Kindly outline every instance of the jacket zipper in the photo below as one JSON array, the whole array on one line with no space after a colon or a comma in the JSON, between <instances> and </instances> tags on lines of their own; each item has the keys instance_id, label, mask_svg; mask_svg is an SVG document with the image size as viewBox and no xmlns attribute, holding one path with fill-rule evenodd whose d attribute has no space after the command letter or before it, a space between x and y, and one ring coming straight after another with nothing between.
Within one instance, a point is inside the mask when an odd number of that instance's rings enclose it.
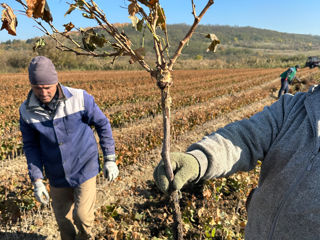
<instances>
[{"instance_id":1,"label":"jacket zipper","mask_svg":"<svg viewBox=\"0 0 320 240\"><path fill-rule=\"evenodd\" d=\"M306 169L301 172L297 178L297 180L291 185L286 193L282 199L276 212L276 214L274 218L272 226L268 239L271 240L272 240L276 225L277 225L279 216L282 208L290 195L301 181L306 173L306 171L310 171L311 170L314 163L315 158L317 154L318 153L314 153L312 156Z\"/></svg>"}]
</instances>

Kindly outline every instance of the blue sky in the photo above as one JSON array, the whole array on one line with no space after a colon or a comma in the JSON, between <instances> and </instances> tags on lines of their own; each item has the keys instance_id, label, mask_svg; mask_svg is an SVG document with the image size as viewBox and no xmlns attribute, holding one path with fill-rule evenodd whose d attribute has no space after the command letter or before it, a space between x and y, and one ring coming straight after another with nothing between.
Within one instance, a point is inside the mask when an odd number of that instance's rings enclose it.
<instances>
[{"instance_id":1,"label":"blue sky","mask_svg":"<svg viewBox=\"0 0 320 240\"><path fill-rule=\"evenodd\" d=\"M305 34L320 35L320 28L318 20L320 5L320 0L308 0L304 1L298 0L216 0L202 20L200 24L239 26L249 26L283 32ZM166 14L168 24L179 23L191 24L193 21L193 17L191 13L191 0L160 0L160 3L164 9ZM17 10L22 8L13 0L4 0L0 2L6 3L14 9L18 19L17 36L12 36L8 35L6 30L0 31L0 42L12 39L26 39L34 37L41 36L42 32L36 28L32 20L22 15ZM68 8L64 0L47 0L54 18L54 25L61 30L63 29L62 25L71 21L78 27L96 26L96 24L91 20L84 19L75 11L70 15L64 18L64 14ZM96 0L96 2L105 13L111 23L119 23L130 22L126 7L129 1L123 0ZM197 9L198 14L207 0L194 0ZM72 0L67 1L72 3Z\"/></svg>"}]
</instances>

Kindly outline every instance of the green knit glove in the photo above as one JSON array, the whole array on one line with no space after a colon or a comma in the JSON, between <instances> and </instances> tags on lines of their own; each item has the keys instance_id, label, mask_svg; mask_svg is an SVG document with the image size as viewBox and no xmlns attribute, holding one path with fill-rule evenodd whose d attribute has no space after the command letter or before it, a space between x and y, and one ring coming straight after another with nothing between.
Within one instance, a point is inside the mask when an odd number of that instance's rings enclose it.
<instances>
[{"instance_id":1,"label":"green knit glove","mask_svg":"<svg viewBox=\"0 0 320 240\"><path fill-rule=\"evenodd\" d=\"M177 152L170 153L171 162L173 171L175 175L173 182L173 190L179 190L185 185L197 179L199 175L200 171L200 167L198 162L196 158L189 154ZM163 160L161 160L157 167L154 170L153 176L156 184L159 189L164 193L168 193L169 189L169 181L167 177Z\"/></svg>"}]
</instances>

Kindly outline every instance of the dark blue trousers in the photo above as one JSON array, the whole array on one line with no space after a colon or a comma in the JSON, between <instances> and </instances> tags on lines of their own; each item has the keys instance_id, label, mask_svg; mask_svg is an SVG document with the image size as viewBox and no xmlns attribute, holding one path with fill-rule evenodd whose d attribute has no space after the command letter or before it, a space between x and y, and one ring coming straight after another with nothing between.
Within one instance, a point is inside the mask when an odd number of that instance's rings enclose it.
<instances>
[{"instance_id":1,"label":"dark blue trousers","mask_svg":"<svg viewBox=\"0 0 320 240\"><path fill-rule=\"evenodd\" d=\"M280 98L282 94L284 94L288 92L289 90L289 86L288 81L283 78L281 80L281 87L278 93L278 98Z\"/></svg>"}]
</instances>

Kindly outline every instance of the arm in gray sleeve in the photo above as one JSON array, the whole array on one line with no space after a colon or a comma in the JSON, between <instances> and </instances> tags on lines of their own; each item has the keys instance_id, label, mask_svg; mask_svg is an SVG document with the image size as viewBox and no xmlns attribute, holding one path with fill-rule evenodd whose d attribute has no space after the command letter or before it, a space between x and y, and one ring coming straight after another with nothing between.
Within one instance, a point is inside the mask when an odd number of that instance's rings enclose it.
<instances>
[{"instance_id":1,"label":"arm in gray sleeve","mask_svg":"<svg viewBox=\"0 0 320 240\"><path fill-rule=\"evenodd\" d=\"M200 179L209 179L219 177L228 176L238 171L248 171L254 168L258 160L263 160L270 147L274 141L282 126L285 118L285 111L284 106L288 106L288 103L293 96L287 96L282 98L270 106L265 107L263 111L256 114L249 119L246 119L229 124L215 132L205 137L200 141L190 146L187 150L187 152L197 158L200 166L200 174L197 181Z\"/></svg>"}]
</instances>

